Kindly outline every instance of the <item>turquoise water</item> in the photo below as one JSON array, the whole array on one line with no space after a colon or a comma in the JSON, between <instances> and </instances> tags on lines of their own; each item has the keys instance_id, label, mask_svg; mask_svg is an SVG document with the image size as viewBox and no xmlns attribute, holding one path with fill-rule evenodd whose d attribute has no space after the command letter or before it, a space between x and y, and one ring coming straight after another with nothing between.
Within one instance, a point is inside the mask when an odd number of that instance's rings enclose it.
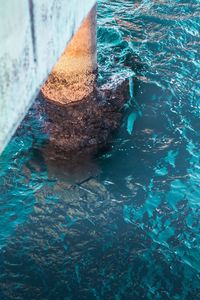
<instances>
[{"instance_id":1,"label":"turquoise water","mask_svg":"<svg viewBox=\"0 0 200 300\"><path fill-rule=\"evenodd\" d=\"M98 11L98 39L99 83L105 83L109 79L114 83L120 78L128 78L129 82L130 96L125 106L123 122L112 142L110 150L93 161L93 166L97 171L98 176L90 177L82 184L76 183L76 179L85 171L85 166L74 173L71 166L66 166L74 174L69 173L68 179L54 175L49 176L48 169L40 151L43 143L47 138L41 130L43 120L33 107L20 127L0 159L0 226L0 299L37 300L97 299L164 300L200 300L200 177L199 118L200 114L199 87L200 1L166 0L149 1L120 0L116 1L100 0ZM75 184L69 189L70 174Z\"/></svg>"}]
</instances>

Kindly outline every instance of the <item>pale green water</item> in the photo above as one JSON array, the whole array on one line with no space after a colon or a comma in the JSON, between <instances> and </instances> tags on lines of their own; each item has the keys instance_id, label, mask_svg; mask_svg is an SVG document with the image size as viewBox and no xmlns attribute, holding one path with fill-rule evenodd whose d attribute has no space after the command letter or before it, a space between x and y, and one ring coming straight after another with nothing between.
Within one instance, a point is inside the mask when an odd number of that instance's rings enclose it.
<instances>
[{"instance_id":1,"label":"pale green water","mask_svg":"<svg viewBox=\"0 0 200 300\"><path fill-rule=\"evenodd\" d=\"M46 165L39 151L42 143L47 137L41 134L42 121L33 109L0 159L0 187L1 191L0 214L1 231L0 236L0 300L70 299L187 300L200 300L200 225L199 221L200 211L199 117L200 113L199 100L199 21L200 10L199 1L131 0L112 1L102 0L99 4L98 23L99 81L105 83L111 76L114 83L119 78L129 78L130 86L130 97L127 102L122 125L112 143L112 149L93 162L101 170L98 177L70 190L66 189L66 181L54 177L49 179Z\"/></svg>"}]
</instances>

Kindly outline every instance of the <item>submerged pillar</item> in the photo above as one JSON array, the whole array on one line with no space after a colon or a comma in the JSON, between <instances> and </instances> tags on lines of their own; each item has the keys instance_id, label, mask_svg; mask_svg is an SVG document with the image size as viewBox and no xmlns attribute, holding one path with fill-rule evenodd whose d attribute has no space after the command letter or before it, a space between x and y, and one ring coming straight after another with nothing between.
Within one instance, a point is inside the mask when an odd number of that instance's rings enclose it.
<instances>
[{"instance_id":1,"label":"submerged pillar","mask_svg":"<svg viewBox=\"0 0 200 300\"><path fill-rule=\"evenodd\" d=\"M63 165L65 175L66 169L75 168L71 163L76 162L78 157L83 162L90 161L91 158L107 148L109 140L117 128L122 118L122 109L125 102L128 97L129 90L127 87L127 81L123 80L121 81L111 78L110 82L103 86L97 86L96 82L97 66L96 31L96 7L95 5L69 44L60 59L55 66L41 90L44 99L38 109L42 111L45 115L44 122L44 131L47 135L48 139L44 145L42 152L50 173L53 173Z\"/></svg>"},{"instance_id":2,"label":"submerged pillar","mask_svg":"<svg viewBox=\"0 0 200 300\"><path fill-rule=\"evenodd\" d=\"M96 4L82 24L80 28L66 48L63 54L53 69L46 82L43 86L41 90L43 97L48 100L57 102L61 104L66 104L87 98L93 91L96 77L97 63L96 33L96 32Z\"/></svg>"}]
</instances>

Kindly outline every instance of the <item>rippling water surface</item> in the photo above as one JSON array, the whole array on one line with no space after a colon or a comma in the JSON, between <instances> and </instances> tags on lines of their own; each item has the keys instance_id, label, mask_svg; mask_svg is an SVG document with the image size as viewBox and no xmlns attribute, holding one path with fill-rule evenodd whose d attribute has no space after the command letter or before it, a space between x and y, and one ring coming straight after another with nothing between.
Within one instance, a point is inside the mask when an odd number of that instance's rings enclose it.
<instances>
[{"instance_id":1,"label":"rippling water surface","mask_svg":"<svg viewBox=\"0 0 200 300\"><path fill-rule=\"evenodd\" d=\"M114 82L119 78L129 78L130 96L125 107L123 123L113 140L111 150L92 162L96 176L90 176L82 184L78 183L79 174L89 173L87 163L65 166L65 172L59 177L59 170L49 176L49 170L39 150L46 136L41 133L42 120L33 107L0 159L0 250L0 299L37 300L97 299L164 300L200 300L200 190L199 137L200 127L199 86L200 0L140 0L100 0L98 11L98 34L99 82L104 83L110 78ZM75 183L68 189L70 180Z\"/></svg>"}]
</instances>

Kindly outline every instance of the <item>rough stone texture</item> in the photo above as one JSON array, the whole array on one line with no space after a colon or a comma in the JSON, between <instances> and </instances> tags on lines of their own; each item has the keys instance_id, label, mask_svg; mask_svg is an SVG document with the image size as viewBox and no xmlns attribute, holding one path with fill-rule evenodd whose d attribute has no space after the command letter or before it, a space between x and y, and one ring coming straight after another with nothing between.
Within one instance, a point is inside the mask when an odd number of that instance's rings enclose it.
<instances>
[{"instance_id":1,"label":"rough stone texture","mask_svg":"<svg viewBox=\"0 0 200 300\"><path fill-rule=\"evenodd\" d=\"M39 1L35 0L7 0L1 5L0 14L0 39L1 43L0 52L0 154L23 118L38 92L41 85L46 79L52 68L66 47L71 38L78 29L84 19L95 4L95 0L43 0Z\"/></svg>"},{"instance_id":2,"label":"rough stone texture","mask_svg":"<svg viewBox=\"0 0 200 300\"><path fill-rule=\"evenodd\" d=\"M96 88L94 92L89 97L77 102L66 104L59 104L50 100L43 101L43 105L38 105L38 109L44 112L46 120L44 127L44 132L49 136L48 141L43 150L43 154L47 163L51 168L54 165L53 160L57 166L58 161L67 159L72 160L78 158L84 161L84 157L94 156L106 149L113 134L118 127L122 118L123 106L129 96L128 80L124 80L116 83L116 87L112 83Z\"/></svg>"}]
</instances>

